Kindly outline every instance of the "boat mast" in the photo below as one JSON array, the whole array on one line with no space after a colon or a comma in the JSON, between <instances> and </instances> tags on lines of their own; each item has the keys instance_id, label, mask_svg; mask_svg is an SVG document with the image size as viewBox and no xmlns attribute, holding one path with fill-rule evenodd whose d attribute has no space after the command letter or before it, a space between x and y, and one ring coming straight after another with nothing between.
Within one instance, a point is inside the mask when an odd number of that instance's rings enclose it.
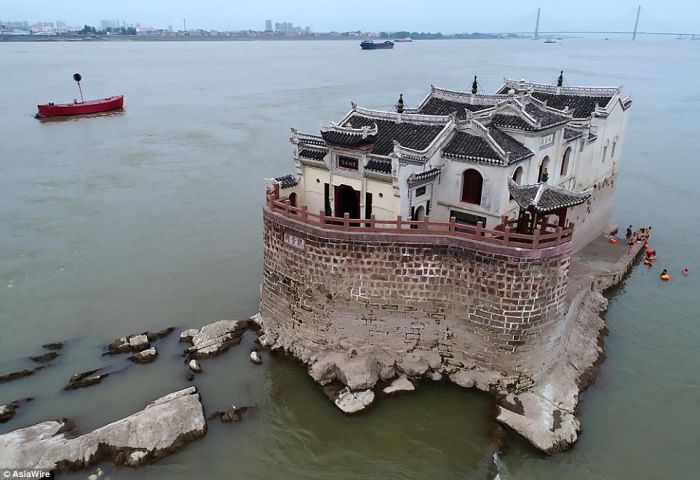
<instances>
[{"instance_id":1,"label":"boat mast","mask_svg":"<svg viewBox=\"0 0 700 480\"><path fill-rule=\"evenodd\" d=\"M81 103L84 103L83 95L82 90L80 84L82 77L80 73L75 73L73 76L73 78L77 83L79 90L81 98Z\"/></svg>"}]
</instances>

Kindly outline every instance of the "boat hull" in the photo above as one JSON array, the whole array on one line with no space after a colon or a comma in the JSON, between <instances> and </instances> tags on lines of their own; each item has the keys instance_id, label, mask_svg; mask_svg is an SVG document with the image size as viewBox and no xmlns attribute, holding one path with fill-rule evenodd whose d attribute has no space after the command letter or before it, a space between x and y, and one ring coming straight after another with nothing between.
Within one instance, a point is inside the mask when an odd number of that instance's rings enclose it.
<instances>
[{"instance_id":1,"label":"boat hull","mask_svg":"<svg viewBox=\"0 0 700 480\"><path fill-rule=\"evenodd\" d=\"M363 50L387 49L391 49L394 47L394 43L392 42L387 41L387 42L380 43L366 42L362 42L360 45Z\"/></svg>"},{"instance_id":2,"label":"boat hull","mask_svg":"<svg viewBox=\"0 0 700 480\"><path fill-rule=\"evenodd\" d=\"M66 104L48 104L38 105L38 112L36 116L40 118L60 116L83 115L110 111L123 109L124 96L122 95L84 102L78 102Z\"/></svg>"}]
</instances>

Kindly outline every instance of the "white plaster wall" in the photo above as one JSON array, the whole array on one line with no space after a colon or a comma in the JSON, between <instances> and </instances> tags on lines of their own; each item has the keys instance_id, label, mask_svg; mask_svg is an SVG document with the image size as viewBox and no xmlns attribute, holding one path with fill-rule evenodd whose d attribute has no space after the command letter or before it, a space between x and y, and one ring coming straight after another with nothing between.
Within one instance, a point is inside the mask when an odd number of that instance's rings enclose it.
<instances>
[{"instance_id":1,"label":"white plaster wall","mask_svg":"<svg viewBox=\"0 0 700 480\"><path fill-rule=\"evenodd\" d=\"M316 168L307 166L303 166L303 195L298 198L297 205L307 205L309 211L317 214L324 209L325 202L324 195L324 184L330 182L330 173L326 170ZM319 182L316 181L318 178Z\"/></svg>"},{"instance_id":2,"label":"white plaster wall","mask_svg":"<svg viewBox=\"0 0 700 480\"><path fill-rule=\"evenodd\" d=\"M372 194L372 211L376 219L387 220L395 220L399 212L399 199L394 196L393 187L391 183L383 182L372 179L366 179L366 191Z\"/></svg>"}]
</instances>

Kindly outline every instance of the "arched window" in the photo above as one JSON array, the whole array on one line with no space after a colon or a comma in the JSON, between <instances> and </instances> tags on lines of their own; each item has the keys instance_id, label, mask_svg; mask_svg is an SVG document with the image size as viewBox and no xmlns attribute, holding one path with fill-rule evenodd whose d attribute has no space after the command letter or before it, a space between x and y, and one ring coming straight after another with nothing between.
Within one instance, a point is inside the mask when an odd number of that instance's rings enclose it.
<instances>
[{"instance_id":1,"label":"arched window","mask_svg":"<svg viewBox=\"0 0 700 480\"><path fill-rule=\"evenodd\" d=\"M465 202L480 205L482 193L483 179L480 173L473 169L468 169L463 174L462 197L462 201Z\"/></svg>"},{"instance_id":2,"label":"arched window","mask_svg":"<svg viewBox=\"0 0 700 480\"><path fill-rule=\"evenodd\" d=\"M549 165L549 157L545 156L540 165L538 175L538 182L545 182L545 184L549 177L548 169Z\"/></svg>"},{"instance_id":3,"label":"arched window","mask_svg":"<svg viewBox=\"0 0 700 480\"><path fill-rule=\"evenodd\" d=\"M616 146L618 139L617 135L613 140L611 152L611 158L614 158L616 150Z\"/></svg>"},{"instance_id":4,"label":"arched window","mask_svg":"<svg viewBox=\"0 0 700 480\"><path fill-rule=\"evenodd\" d=\"M601 163L605 163L607 155L608 148L609 142L607 139L606 141L603 148Z\"/></svg>"},{"instance_id":5,"label":"arched window","mask_svg":"<svg viewBox=\"0 0 700 480\"><path fill-rule=\"evenodd\" d=\"M561 166L560 175L562 177L566 176L568 173L571 153L571 149L570 147L566 149L566 150L563 157Z\"/></svg>"},{"instance_id":6,"label":"arched window","mask_svg":"<svg viewBox=\"0 0 700 480\"><path fill-rule=\"evenodd\" d=\"M515 170L512 177L513 181L518 184L521 184L522 180L523 172L523 168L524 167L520 166L515 169Z\"/></svg>"}]
</instances>

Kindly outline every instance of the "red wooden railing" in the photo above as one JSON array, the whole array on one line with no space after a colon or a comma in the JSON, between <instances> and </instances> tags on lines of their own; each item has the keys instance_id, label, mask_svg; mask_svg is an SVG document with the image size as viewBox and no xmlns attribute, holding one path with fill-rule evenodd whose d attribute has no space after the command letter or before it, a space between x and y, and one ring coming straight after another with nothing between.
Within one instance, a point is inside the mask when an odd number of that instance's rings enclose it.
<instances>
[{"instance_id":1,"label":"red wooden railing","mask_svg":"<svg viewBox=\"0 0 700 480\"><path fill-rule=\"evenodd\" d=\"M272 212L311 225L325 229L349 232L385 233L412 235L447 235L505 246L529 249L537 249L557 246L572 240L574 225L572 224L565 228L546 223L544 230L538 229L532 234L517 233L510 228L516 221L508 221L494 229L484 228L480 223L475 226L458 223L455 217L451 217L449 222L431 221L428 216L418 221L406 220L399 216L394 220L377 220L373 214L369 219L350 218L347 213L342 217L327 216L323 211L315 213L309 211L306 205L294 207L288 199L278 199L273 190L267 194L267 208Z\"/></svg>"}]
</instances>

